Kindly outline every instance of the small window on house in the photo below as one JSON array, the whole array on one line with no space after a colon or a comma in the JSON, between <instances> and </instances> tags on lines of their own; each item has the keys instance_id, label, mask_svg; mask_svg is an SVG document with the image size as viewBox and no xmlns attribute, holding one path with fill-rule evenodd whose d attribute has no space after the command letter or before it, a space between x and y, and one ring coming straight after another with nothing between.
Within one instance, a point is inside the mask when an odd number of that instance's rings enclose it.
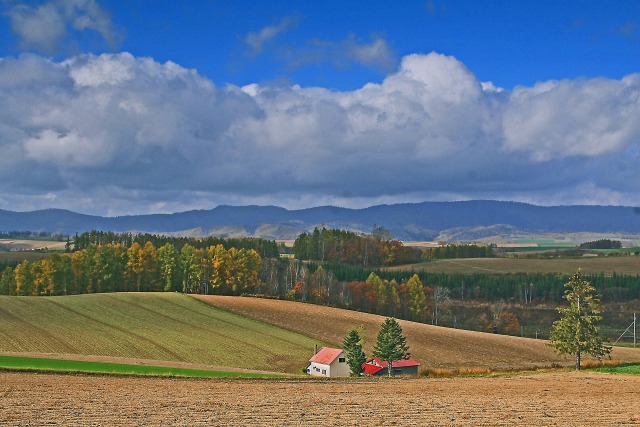
<instances>
[{"instance_id":1,"label":"small window on house","mask_svg":"<svg viewBox=\"0 0 640 427\"><path fill-rule=\"evenodd\" d=\"M325 375L326 375L326 370L322 370L322 374Z\"/></svg>"},{"instance_id":2,"label":"small window on house","mask_svg":"<svg viewBox=\"0 0 640 427\"><path fill-rule=\"evenodd\" d=\"M344 363L346 362L346 358L342 357L339 358L339 363Z\"/></svg>"}]
</instances>

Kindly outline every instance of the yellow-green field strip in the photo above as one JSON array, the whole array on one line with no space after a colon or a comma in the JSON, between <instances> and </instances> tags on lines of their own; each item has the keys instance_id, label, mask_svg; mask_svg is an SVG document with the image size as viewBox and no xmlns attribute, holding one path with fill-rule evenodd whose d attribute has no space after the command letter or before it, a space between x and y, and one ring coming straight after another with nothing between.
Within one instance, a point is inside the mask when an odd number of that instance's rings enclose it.
<instances>
[{"instance_id":1,"label":"yellow-green field strip","mask_svg":"<svg viewBox=\"0 0 640 427\"><path fill-rule=\"evenodd\" d=\"M640 375L640 364L636 363L630 363L626 364L623 364L611 366L607 366L590 369L591 370L604 373L619 374L623 374Z\"/></svg>"},{"instance_id":2,"label":"yellow-green field strip","mask_svg":"<svg viewBox=\"0 0 640 427\"><path fill-rule=\"evenodd\" d=\"M77 373L110 374L123 375L177 377L208 378L281 378L285 375L247 372L233 372L156 366L123 364L115 363L38 358L7 356L0 356L0 370L35 371Z\"/></svg>"}]
</instances>

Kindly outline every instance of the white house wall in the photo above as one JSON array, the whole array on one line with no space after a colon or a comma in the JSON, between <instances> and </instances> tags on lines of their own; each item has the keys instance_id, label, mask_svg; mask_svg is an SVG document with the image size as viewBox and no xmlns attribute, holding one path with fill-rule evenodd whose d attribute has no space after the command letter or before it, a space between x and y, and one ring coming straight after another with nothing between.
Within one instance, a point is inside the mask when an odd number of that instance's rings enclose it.
<instances>
[{"instance_id":1,"label":"white house wall","mask_svg":"<svg viewBox=\"0 0 640 427\"><path fill-rule=\"evenodd\" d=\"M345 358L341 356L335 359L330 366L331 377L348 377L350 374L350 369L347 363ZM345 359L345 362L340 362L339 359Z\"/></svg>"},{"instance_id":2,"label":"white house wall","mask_svg":"<svg viewBox=\"0 0 640 427\"><path fill-rule=\"evenodd\" d=\"M332 377L345 377L349 376L350 372L349 365L345 362L339 362L340 358L336 358L330 365L323 364L315 362L311 362L308 368L308 373L313 376Z\"/></svg>"},{"instance_id":3,"label":"white house wall","mask_svg":"<svg viewBox=\"0 0 640 427\"><path fill-rule=\"evenodd\" d=\"M330 377L331 370L331 366L330 365L322 364L315 362L311 362L308 368L308 373L313 376L317 376Z\"/></svg>"}]
</instances>

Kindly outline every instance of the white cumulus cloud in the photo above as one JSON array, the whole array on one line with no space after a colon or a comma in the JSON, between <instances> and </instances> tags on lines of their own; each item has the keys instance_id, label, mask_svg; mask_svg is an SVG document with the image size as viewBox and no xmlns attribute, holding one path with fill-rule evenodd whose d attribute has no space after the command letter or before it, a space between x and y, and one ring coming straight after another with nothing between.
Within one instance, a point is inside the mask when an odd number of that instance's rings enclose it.
<instances>
[{"instance_id":1,"label":"white cumulus cloud","mask_svg":"<svg viewBox=\"0 0 640 427\"><path fill-rule=\"evenodd\" d=\"M481 81L456 58L436 53L406 56L383 81L345 92L295 86L256 84L218 87L196 72L172 63L124 54L80 55L58 63L33 54L2 59L0 68L0 208L13 209L58 206L93 213L135 213L211 207L220 203L269 203L295 207L332 203L354 206L405 201L487 198L549 203L604 203L639 204L637 167L640 162L640 75L630 75L620 79L585 79L547 82L506 91Z\"/></svg>"}]
</instances>

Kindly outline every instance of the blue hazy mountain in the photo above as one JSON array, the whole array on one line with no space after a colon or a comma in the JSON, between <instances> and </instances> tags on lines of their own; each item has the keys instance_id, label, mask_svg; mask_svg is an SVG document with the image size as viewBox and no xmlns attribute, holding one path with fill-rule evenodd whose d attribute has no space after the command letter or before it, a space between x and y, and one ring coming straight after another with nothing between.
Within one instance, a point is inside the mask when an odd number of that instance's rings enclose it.
<instances>
[{"instance_id":1,"label":"blue hazy mountain","mask_svg":"<svg viewBox=\"0 0 640 427\"><path fill-rule=\"evenodd\" d=\"M488 201L462 201L458 202L432 202L380 205L359 209L324 206L295 210L290 210L274 206L230 206L222 205L210 210L195 210L177 213L110 217L91 216L60 209L50 209L27 212L0 211L0 231L42 231L67 235L93 230L128 232L166 233L197 236L213 235L224 236L251 236L271 238L293 238L300 232L323 226L368 232L374 224L389 229L396 238L418 240L434 238L445 230L490 230L498 235L516 230L541 233L551 232L560 233L590 232L595 233L640 233L640 208L620 206L539 206L516 202Z\"/></svg>"}]
</instances>

